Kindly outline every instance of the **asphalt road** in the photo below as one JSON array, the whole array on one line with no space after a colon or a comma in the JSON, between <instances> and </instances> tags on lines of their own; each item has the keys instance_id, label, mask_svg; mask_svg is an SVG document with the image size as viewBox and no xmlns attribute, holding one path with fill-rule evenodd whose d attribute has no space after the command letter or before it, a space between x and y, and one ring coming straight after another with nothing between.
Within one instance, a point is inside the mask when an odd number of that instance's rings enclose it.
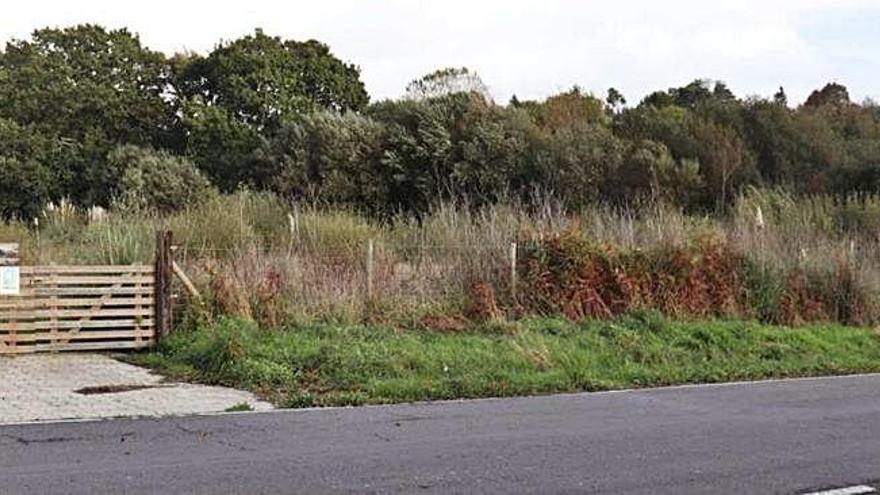
<instances>
[{"instance_id":1,"label":"asphalt road","mask_svg":"<svg viewBox=\"0 0 880 495\"><path fill-rule=\"evenodd\" d=\"M443 493L621 493L630 494L739 493L797 493L862 484L875 485L880 475L880 375L839 378L646 390L642 391L375 407L288 411L161 419L125 419L0 427L0 493L367 493L374 492Z\"/></svg>"}]
</instances>

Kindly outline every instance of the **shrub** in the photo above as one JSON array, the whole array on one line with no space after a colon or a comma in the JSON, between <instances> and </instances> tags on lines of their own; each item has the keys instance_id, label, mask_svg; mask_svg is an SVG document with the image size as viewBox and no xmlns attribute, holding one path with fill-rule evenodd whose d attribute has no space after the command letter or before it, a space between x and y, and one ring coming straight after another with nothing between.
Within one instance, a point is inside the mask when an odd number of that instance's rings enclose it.
<instances>
[{"instance_id":1,"label":"shrub","mask_svg":"<svg viewBox=\"0 0 880 495\"><path fill-rule=\"evenodd\" d=\"M526 243L524 263L520 266L525 284L523 301L527 311L548 314L562 314L572 319L607 318L640 309L654 309L675 316L714 316L738 313L742 304L744 289L738 273L743 259L727 245L714 239L703 239L686 246L662 246L646 250L627 250L592 243L580 233L570 231L533 243Z\"/></svg>"},{"instance_id":2,"label":"shrub","mask_svg":"<svg viewBox=\"0 0 880 495\"><path fill-rule=\"evenodd\" d=\"M208 181L189 160L172 155L165 151L139 147L131 145L117 147L109 156L109 161L116 167L124 171L121 181L120 190L121 198L126 204L163 213L175 211L198 203L207 197L211 189Z\"/></svg>"},{"instance_id":3,"label":"shrub","mask_svg":"<svg viewBox=\"0 0 880 495\"><path fill-rule=\"evenodd\" d=\"M838 256L822 263L767 267L760 264L734 245L716 238L701 238L684 245L627 249L591 242L581 232L569 231L536 241L526 242L520 272L523 283L520 300L526 313L559 314L572 319L608 318L636 310L656 310L671 316L688 318L717 316L756 317L764 321L794 325L820 321L834 321L861 326L876 322L879 315L871 294L875 294L853 261Z\"/></svg>"}]
</instances>

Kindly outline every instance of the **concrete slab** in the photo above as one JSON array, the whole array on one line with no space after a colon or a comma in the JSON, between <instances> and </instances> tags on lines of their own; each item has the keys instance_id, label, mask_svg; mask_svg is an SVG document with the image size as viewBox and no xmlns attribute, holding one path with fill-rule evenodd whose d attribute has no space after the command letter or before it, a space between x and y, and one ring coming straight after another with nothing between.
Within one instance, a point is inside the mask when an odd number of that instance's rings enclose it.
<instances>
[{"instance_id":1,"label":"concrete slab","mask_svg":"<svg viewBox=\"0 0 880 495\"><path fill-rule=\"evenodd\" d=\"M271 409L271 404L258 400L252 393L220 387L168 382L163 382L163 377L143 368L121 362L107 355L97 354L63 353L5 357L0 357L0 424L69 419L86 419L131 416L162 416L220 412L238 404L247 403L255 410ZM76 392L85 389L87 393Z\"/></svg>"}]
</instances>

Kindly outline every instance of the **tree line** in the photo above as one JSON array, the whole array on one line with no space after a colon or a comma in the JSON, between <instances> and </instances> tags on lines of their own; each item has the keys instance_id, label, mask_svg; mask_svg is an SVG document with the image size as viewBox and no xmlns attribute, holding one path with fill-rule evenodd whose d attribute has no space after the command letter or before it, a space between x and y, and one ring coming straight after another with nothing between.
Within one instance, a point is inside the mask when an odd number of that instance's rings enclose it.
<instances>
[{"instance_id":1,"label":"tree line","mask_svg":"<svg viewBox=\"0 0 880 495\"><path fill-rule=\"evenodd\" d=\"M775 185L800 193L871 193L880 189L880 106L870 101L852 102L845 87L834 82L814 91L802 105L791 107L782 88L771 97L738 98L723 82L703 80L651 94L632 106L613 88L599 98L576 87L540 101L512 99L506 104L495 103L478 75L465 69L442 69L412 82L401 99L371 102L357 66L339 60L325 44L313 40L302 42L255 33L218 45L209 54L183 53L167 56L144 47L137 36L124 29L109 30L96 25L37 30L27 39L9 41L0 53L0 213L7 218L36 218L47 203L66 199L83 207L127 202L162 211L181 208L214 191L228 192L242 187L273 191L290 198L352 208L381 218L400 213L419 215L440 201L465 200L470 206L549 193L572 207L598 202L627 203L664 200L691 210L713 211L724 208L744 186Z\"/></svg>"}]
</instances>

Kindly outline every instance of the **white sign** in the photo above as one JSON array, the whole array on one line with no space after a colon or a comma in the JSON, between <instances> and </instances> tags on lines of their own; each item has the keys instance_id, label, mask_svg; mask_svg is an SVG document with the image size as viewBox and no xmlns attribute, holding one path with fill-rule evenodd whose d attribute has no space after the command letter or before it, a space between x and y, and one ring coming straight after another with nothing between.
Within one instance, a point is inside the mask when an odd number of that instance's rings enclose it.
<instances>
[{"instance_id":1,"label":"white sign","mask_svg":"<svg viewBox=\"0 0 880 495\"><path fill-rule=\"evenodd\" d=\"M0 268L0 295L19 295L20 291L20 271L18 266L4 266Z\"/></svg>"}]
</instances>

